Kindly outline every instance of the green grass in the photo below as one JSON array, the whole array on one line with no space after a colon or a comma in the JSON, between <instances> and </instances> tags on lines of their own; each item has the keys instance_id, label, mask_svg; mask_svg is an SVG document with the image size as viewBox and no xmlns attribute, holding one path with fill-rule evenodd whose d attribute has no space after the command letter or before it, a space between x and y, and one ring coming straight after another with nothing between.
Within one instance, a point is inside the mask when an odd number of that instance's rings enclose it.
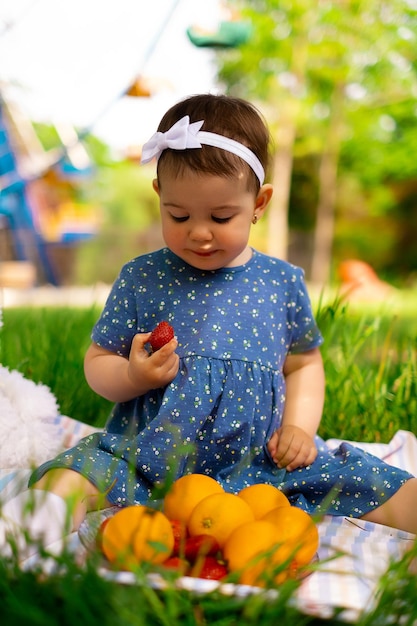
<instances>
[{"instance_id":1,"label":"green grass","mask_svg":"<svg viewBox=\"0 0 417 626\"><path fill-rule=\"evenodd\" d=\"M350 308L337 302L318 306L317 319L325 339L322 351L326 375L326 399L320 433L324 438L335 437L367 442L388 442L398 429L404 429L417 433L417 315L417 299L414 298L415 309L409 307L409 300L404 308L376 309Z\"/></svg>"},{"instance_id":2,"label":"green grass","mask_svg":"<svg viewBox=\"0 0 417 626\"><path fill-rule=\"evenodd\" d=\"M99 310L94 308L80 308L54 307L38 308L5 308L3 315L4 328L0 330L0 363L4 366L20 371L28 378L47 385L56 396L62 414L70 416L86 423L100 426L105 423L111 408L111 403L96 395L88 386L85 380L83 370L83 358L90 341L91 330L99 314Z\"/></svg>"},{"instance_id":3,"label":"green grass","mask_svg":"<svg viewBox=\"0 0 417 626\"><path fill-rule=\"evenodd\" d=\"M85 566L76 565L67 554L63 558L65 566L59 575L45 576L35 572L22 572L14 566L0 561L0 618L2 624L52 625L73 626L78 623L87 626L91 624L127 626L158 625L165 626L243 626L340 624L336 616L328 621L301 614L292 606L293 584L282 586L278 598L272 600L262 595L243 599L223 596L216 593L200 596L172 589L157 591L145 586L118 585L104 580L98 575L94 559ZM417 432L417 294L409 294L394 307L347 307L336 301L316 300L317 318L326 341L322 349L327 379L326 402L320 433L324 438L336 437L359 441L388 442L399 428ZM82 360L97 313L97 309L44 308L5 309L3 313L4 326L0 331L0 363L49 386L58 399L62 413L91 424L102 426L112 406L92 392L84 381ZM377 607L358 622L359 626L411 625L416 623L417 615L416 603L417 577L409 572L410 556L393 565L381 581Z\"/></svg>"},{"instance_id":4,"label":"green grass","mask_svg":"<svg viewBox=\"0 0 417 626\"><path fill-rule=\"evenodd\" d=\"M288 601L293 591L293 586L283 589L281 597L273 602L263 595L246 598L226 597L216 592L202 596L170 588L162 592L144 586L119 585L107 581L98 575L93 563L80 570L73 564L67 565L61 574L45 578L34 572L13 572L0 566L0 610L1 624L9 625L72 626L79 624L83 626L101 625L106 626L201 626L208 624L223 626L235 624L241 626L275 624L279 620L284 624L314 624L322 622L300 614Z\"/></svg>"},{"instance_id":5,"label":"green grass","mask_svg":"<svg viewBox=\"0 0 417 626\"><path fill-rule=\"evenodd\" d=\"M318 322L325 339L322 350L327 380L325 408L320 433L324 438L337 437L360 441L388 442L399 428L417 432L417 305L417 295L411 294L394 308L386 310L351 308L336 301L329 303L319 301L316 305ZM111 409L111 404L91 391L85 381L83 371L83 357L90 340L91 329L99 313L97 308L61 308L14 308L3 310L4 327L0 332L0 363L12 369L17 369L29 378L49 386L57 398L62 413L92 425L103 425Z\"/></svg>"}]
</instances>

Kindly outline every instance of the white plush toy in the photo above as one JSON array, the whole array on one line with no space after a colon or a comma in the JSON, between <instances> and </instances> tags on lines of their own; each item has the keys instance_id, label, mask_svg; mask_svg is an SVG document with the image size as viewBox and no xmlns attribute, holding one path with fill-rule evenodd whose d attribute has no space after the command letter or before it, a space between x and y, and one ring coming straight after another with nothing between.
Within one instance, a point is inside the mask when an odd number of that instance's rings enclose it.
<instances>
[{"instance_id":1,"label":"white plush toy","mask_svg":"<svg viewBox=\"0 0 417 626\"><path fill-rule=\"evenodd\" d=\"M26 378L18 371L12 371L0 365L0 468L32 468L54 457L63 448L63 433L57 419L59 408L55 397L47 386L41 384L37 384Z\"/></svg>"},{"instance_id":2,"label":"white plush toy","mask_svg":"<svg viewBox=\"0 0 417 626\"><path fill-rule=\"evenodd\" d=\"M27 379L18 371L12 371L0 365L0 468L32 468L54 457L63 448L63 434L57 418L59 414L59 408L55 397L47 386L35 383Z\"/></svg>"}]
</instances>

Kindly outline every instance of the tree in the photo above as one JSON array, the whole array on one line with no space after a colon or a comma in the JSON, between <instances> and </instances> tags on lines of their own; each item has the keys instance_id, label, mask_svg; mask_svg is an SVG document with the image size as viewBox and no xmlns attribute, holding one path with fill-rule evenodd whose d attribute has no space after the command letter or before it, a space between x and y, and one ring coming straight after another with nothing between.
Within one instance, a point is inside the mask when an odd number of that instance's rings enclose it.
<instances>
[{"instance_id":1,"label":"tree","mask_svg":"<svg viewBox=\"0 0 417 626\"><path fill-rule=\"evenodd\" d=\"M250 41L232 53L220 56L219 76L227 85L230 92L262 103L261 107L267 114L276 144L273 178L277 192L271 206L269 231L272 235L267 250L272 254L285 257L289 194L294 154L299 150L309 149L319 154L318 183L319 187L312 275L314 281L324 283L329 277L336 207L339 157L345 140L356 129L348 124L353 118L350 112L361 110L365 116L369 110L399 99L409 98L417 83L414 70L417 12L407 0L393 0L389 2L353 0L241 0L242 15L252 21L254 34Z\"/></svg>"}]
</instances>

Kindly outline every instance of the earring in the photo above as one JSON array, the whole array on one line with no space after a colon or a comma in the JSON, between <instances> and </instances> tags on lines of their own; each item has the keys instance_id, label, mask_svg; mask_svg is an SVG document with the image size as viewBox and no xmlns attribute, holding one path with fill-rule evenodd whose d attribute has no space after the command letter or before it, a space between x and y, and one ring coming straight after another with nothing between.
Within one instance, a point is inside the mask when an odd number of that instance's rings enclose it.
<instances>
[{"instance_id":1,"label":"earring","mask_svg":"<svg viewBox=\"0 0 417 626\"><path fill-rule=\"evenodd\" d=\"M252 220L252 224L254 224L254 225L258 222L258 218L257 214L254 214Z\"/></svg>"}]
</instances>

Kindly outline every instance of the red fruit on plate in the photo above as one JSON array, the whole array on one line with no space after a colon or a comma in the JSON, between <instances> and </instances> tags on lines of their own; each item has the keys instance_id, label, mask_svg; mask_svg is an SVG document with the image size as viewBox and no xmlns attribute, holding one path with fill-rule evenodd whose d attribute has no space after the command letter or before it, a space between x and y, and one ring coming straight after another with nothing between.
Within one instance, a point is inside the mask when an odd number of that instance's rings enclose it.
<instances>
[{"instance_id":1,"label":"red fruit on plate","mask_svg":"<svg viewBox=\"0 0 417 626\"><path fill-rule=\"evenodd\" d=\"M157 326L152 332L150 337L149 342L154 352L161 348L172 339L174 338L174 330L172 326L166 321L161 321Z\"/></svg>"},{"instance_id":2,"label":"red fruit on plate","mask_svg":"<svg viewBox=\"0 0 417 626\"><path fill-rule=\"evenodd\" d=\"M176 556L172 556L162 563L164 568L175 571L182 576L186 575L189 569L190 565L186 560L180 557Z\"/></svg>"},{"instance_id":3,"label":"red fruit on plate","mask_svg":"<svg viewBox=\"0 0 417 626\"><path fill-rule=\"evenodd\" d=\"M201 559L199 558L192 568L189 575L195 577L206 579L215 580L220 580L224 578L228 573L226 565L213 556L207 556Z\"/></svg>"},{"instance_id":4,"label":"red fruit on plate","mask_svg":"<svg viewBox=\"0 0 417 626\"><path fill-rule=\"evenodd\" d=\"M174 538L173 556L184 555L184 550L185 544L187 537L187 532L185 524L179 520L170 520L173 532Z\"/></svg>"},{"instance_id":5,"label":"red fruit on plate","mask_svg":"<svg viewBox=\"0 0 417 626\"><path fill-rule=\"evenodd\" d=\"M185 556L189 561L194 562L197 558L207 556L214 556L220 551L220 547L216 539L212 536L204 534L199 534L187 538L185 544L185 548L184 552Z\"/></svg>"}]
</instances>

